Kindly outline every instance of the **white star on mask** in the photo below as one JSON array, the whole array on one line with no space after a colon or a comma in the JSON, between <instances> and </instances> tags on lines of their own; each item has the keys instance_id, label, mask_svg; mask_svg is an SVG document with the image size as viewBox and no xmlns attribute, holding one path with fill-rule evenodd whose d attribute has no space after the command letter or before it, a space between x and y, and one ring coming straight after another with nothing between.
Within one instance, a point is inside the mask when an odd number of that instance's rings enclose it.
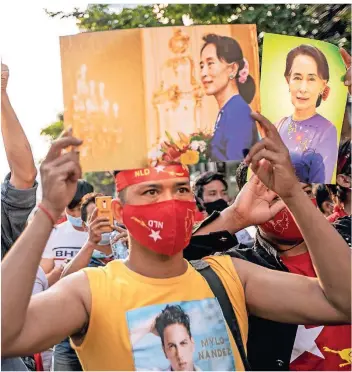
<instances>
[{"instance_id":1,"label":"white star on mask","mask_svg":"<svg viewBox=\"0 0 352 372\"><path fill-rule=\"evenodd\" d=\"M155 168L155 169L157 172L158 173L162 172L163 170L164 172L165 166L159 165L156 167Z\"/></svg>"},{"instance_id":2,"label":"white star on mask","mask_svg":"<svg viewBox=\"0 0 352 372\"><path fill-rule=\"evenodd\" d=\"M158 240L162 240L162 238L160 236L160 231L154 231L152 228L151 230L151 234L148 236L150 237L156 242Z\"/></svg>"},{"instance_id":3,"label":"white star on mask","mask_svg":"<svg viewBox=\"0 0 352 372\"><path fill-rule=\"evenodd\" d=\"M291 363L301 355L305 352L308 352L317 356L323 359L325 359L324 355L320 351L315 341L323 330L324 326L322 326L311 328L307 328L303 325L299 325L297 331L293 351L292 351L290 363Z\"/></svg>"}]
</instances>

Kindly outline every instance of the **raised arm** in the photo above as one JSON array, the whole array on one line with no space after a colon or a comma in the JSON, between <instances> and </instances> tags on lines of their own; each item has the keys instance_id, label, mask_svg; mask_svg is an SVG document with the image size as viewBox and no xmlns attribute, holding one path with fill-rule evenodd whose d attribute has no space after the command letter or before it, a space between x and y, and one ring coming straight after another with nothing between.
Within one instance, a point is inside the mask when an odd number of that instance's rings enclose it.
<instances>
[{"instance_id":1,"label":"raised arm","mask_svg":"<svg viewBox=\"0 0 352 372\"><path fill-rule=\"evenodd\" d=\"M10 183L17 189L23 189L32 188L37 174L30 145L21 125L11 104L6 89L9 75L9 71L6 65L2 64L1 69L1 129L7 158L11 173Z\"/></svg>"},{"instance_id":2,"label":"raised arm","mask_svg":"<svg viewBox=\"0 0 352 372\"><path fill-rule=\"evenodd\" d=\"M350 314L341 311L330 301L326 298L325 293L317 278L311 278L300 275L268 269L240 259L232 258L233 263L244 287L247 307L250 313L259 317L279 322L298 324L348 324L351 318Z\"/></svg>"},{"instance_id":3,"label":"raised arm","mask_svg":"<svg viewBox=\"0 0 352 372\"><path fill-rule=\"evenodd\" d=\"M269 190L259 181L258 177L253 176L245 185L237 196L235 202L220 213L218 217L204 226L197 229L193 236L204 235L214 232L223 231L225 230L233 234L249 226L262 224L273 218L280 210L284 208L285 204L281 201L273 203L277 196L275 192Z\"/></svg>"},{"instance_id":4,"label":"raised arm","mask_svg":"<svg viewBox=\"0 0 352 372\"><path fill-rule=\"evenodd\" d=\"M16 334L11 330L11 337L8 337L9 331L5 325L4 319L2 325L2 348L1 353L2 357L11 357L25 355L32 355L38 352L44 351L59 343L68 336L73 336L79 333L88 324L91 307L90 290L87 276L84 272L80 272L63 279L47 290L32 297L30 301L23 320L19 322L22 326L21 330L15 324L20 318L13 316L9 327L16 327Z\"/></svg>"},{"instance_id":5,"label":"raised arm","mask_svg":"<svg viewBox=\"0 0 352 372\"><path fill-rule=\"evenodd\" d=\"M309 306L319 312L316 316L318 321L325 323L322 317L326 316L326 323L331 319L329 309L337 314L344 314L346 321L351 315L351 251L345 241L313 204L303 191L296 177L290 160L289 153L273 125L260 114L253 114L254 118L259 122L267 136L253 147L247 157L246 162L250 164L252 170L263 183L267 187L278 194L292 213L301 231L313 262L318 279L300 278L293 276L287 278L288 285L286 290L277 291L278 287L274 279L266 282L274 288L270 291L276 294L281 301L292 303L293 311L300 312L301 305L307 312ZM255 281L249 274L245 285L253 289ZM295 304L289 299L296 297L302 299ZM311 295L306 291L305 286L312 290ZM292 278L296 278L294 282L302 284L294 284ZM280 273L276 281L280 281ZM298 295L301 290L302 295ZM306 306L302 303L306 301ZM258 285L262 287L259 281Z\"/></svg>"},{"instance_id":6,"label":"raised arm","mask_svg":"<svg viewBox=\"0 0 352 372\"><path fill-rule=\"evenodd\" d=\"M96 246L89 242L86 242L82 248L81 248L77 254L64 268L61 274L61 279L82 269L88 267L89 264L92 257L93 252Z\"/></svg>"},{"instance_id":7,"label":"raised arm","mask_svg":"<svg viewBox=\"0 0 352 372\"><path fill-rule=\"evenodd\" d=\"M41 256L53 225L62 211L74 195L81 172L78 159L78 154L73 151L61 156L61 150L69 146L77 146L82 142L68 135L58 140L53 144L41 166L41 177L43 184L43 209L39 209L31 223L16 242L1 264L2 282L2 356L21 355L39 351L53 345L56 342L80 329L88 319L90 302L88 280L83 272L62 282L41 294L36 296L31 301L31 294ZM69 322L65 314L72 312L73 317Z\"/></svg>"},{"instance_id":8,"label":"raised arm","mask_svg":"<svg viewBox=\"0 0 352 372\"><path fill-rule=\"evenodd\" d=\"M98 243L100 242L102 234L106 228L106 227L110 227L109 219L104 217L98 217L98 210L99 209L95 208L90 218L88 225L89 234L88 239L84 246L80 249L76 256L67 264L62 273L61 278L80 270L88 266L89 265L94 249L99 250L99 246Z\"/></svg>"}]
</instances>

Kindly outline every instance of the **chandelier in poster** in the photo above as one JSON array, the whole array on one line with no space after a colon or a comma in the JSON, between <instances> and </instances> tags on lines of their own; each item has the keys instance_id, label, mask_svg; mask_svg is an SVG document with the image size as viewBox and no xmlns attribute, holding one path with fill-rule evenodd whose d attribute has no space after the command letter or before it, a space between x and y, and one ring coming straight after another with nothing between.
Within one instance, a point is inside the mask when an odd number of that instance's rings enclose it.
<instances>
[{"instance_id":1,"label":"chandelier in poster","mask_svg":"<svg viewBox=\"0 0 352 372\"><path fill-rule=\"evenodd\" d=\"M187 165L210 161L242 160L247 151L258 139L258 132L255 123L250 116L251 110L259 110L259 62L256 25L212 25L206 26L149 28L86 33L60 38L65 113L64 118L65 126L72 126L74 135L84 140L81 150L81 163L84 171L105 171L115 169L128 169L154 165L159 161L179 161Z\"/></svg>"}]
</instances>

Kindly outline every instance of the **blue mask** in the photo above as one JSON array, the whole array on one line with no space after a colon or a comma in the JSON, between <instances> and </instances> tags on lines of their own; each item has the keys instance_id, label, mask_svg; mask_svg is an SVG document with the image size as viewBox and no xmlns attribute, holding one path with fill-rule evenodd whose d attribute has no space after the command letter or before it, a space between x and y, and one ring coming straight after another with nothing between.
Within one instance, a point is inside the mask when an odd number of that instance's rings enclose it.
<instances>
[{"instance_id":1,"label":"blue mask","mask_svg":"<svg viewBox=\"0 0 352 372\"><path fill-rule=\"evenodd\" d=\"M99 243L97 244L100 246L109 245L110 243L111 232L106 232L108 233L102 233L101 235L101 239Z\"/></svg>"},{"instance_id":2,"label":"blue mask","mask_svg":"<svg viewBox=\"0 0 352 372\"><path fill-rule=\"evenodd\" d=\"M93 258L98 259L103 259L112 258L113 256L112 254L108 255L107 255L102 252L98 250L94 250L92 256Z\"/></svg>"},{"instance_id":3,"label":"blue mask","mask_svg":"<svg viewBox=\"0 0 352 372\"><path fill-rule=\"evenodd\" d=\"M83 223L82 219L80 218L82 217L74 217L70 215L67 212L66 214L67 220L73 225L71 226L78 227L82 227Z\"/></svg>"}]
</instances>

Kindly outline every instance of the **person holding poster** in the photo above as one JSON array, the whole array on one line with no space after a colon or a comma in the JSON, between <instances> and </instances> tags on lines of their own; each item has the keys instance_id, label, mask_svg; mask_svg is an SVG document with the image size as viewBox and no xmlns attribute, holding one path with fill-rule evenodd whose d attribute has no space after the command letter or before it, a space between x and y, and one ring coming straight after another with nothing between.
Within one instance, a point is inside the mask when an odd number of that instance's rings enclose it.
<instances>
[{"instance_id":1,"label":"person holding poster","mask_svg":"<svg viewBox=\"0 0 352 372\"><path fill-rule=\"evenodd\" d=\"M103 268L88 268L68 276L40 295L29 298L42 252L58 217L74 195L81 172L78 155L74 150L62 155L62 148L81 145L82 141L68 135L55 141L41 165L41 178L43 182L43 200L33 220L2 263L2 357L14 356L43 350L70 335L84 370L147 370L157 351L163 353L158 336L150 335L133 345L130 332L143 326L141 321L161 312L166 304L180 306L192 319L192 336L195 342L194 365L204 370L243 370L244 366L236 341L228 329L220 306L203 276L183 259L183 251L190 241L194 219L195 203L187 167L177 164L122 171L116 175L116 184L120 199L113 202L114 220L124 222L129 234L130 254L127 261L115 260ZM244 344L247 340L248 326L247 312L279 322L302 324L343 324L351 321L350 284L350 248L304 193L295 176L288 152L274 126L259 113L251 116L258 121L267 136L252 148L247 160L255 174L236 199L233 223L237 230L272 219L286 204L301 231L317 271L318 279L270 270L230 256L211 256L204 260L220 278L227 292L238 321ZM170 363L165 357L162 364L167 369ZM13 273L20 265L22 270Z\"/></svg>"},{"instance_id":2,"label":"person holding poster","mask_svg":"<svg viewBox=\"0 0 352 372\"><path fill-rule=\"evenodd\" d=\"M284 75L287 81L294 111L291 116L283 118L277 125L279 133L290 151L293 162L301 163L306 170L303 181L314 183L330 183L334 171L337 154L337 132L334 125L315 110L328 98L330 89L328 85L330 75L328 62L324 54L314 46L302 44L289 52L286 59L286 67Z\"/></svg>"},{"instance_id":3,"label":"person holding poster","mask_svg":"<svg viewBox=\"0 0 352 372\"><path fill-rule=\"evenodd\" d=\"M238 42L234 39L230 37L213 34L208 34L203 39L205 42L201 50L201 60L200 65L202 82L206 95L213 95L218 103L219 111L210 148L210 160L215 161L242 160L246 152L256 141L256 128L254 120L250 116L251 110L249 106L254 97L256 88L253 78L249 74L249 65Z\"/></svg>"},{"instance_id":4,"label":"person holding poster","mask_svg":"<svg viewBox=\"0 0 352 372\"><path fill-rule=\"evenodd\" d=\"M306 183L313 183L336 184L336 168L338 148L344 115L347 92L347 85L343 83L343 78L349 65L348 58L337 46L323 41L284 35L279 35L266 33L264 37L261 70L261 105L263 114L275 123L282 139L290 151L291 159L300 175L300 181Z\"/></svg>"}]
</instances>

